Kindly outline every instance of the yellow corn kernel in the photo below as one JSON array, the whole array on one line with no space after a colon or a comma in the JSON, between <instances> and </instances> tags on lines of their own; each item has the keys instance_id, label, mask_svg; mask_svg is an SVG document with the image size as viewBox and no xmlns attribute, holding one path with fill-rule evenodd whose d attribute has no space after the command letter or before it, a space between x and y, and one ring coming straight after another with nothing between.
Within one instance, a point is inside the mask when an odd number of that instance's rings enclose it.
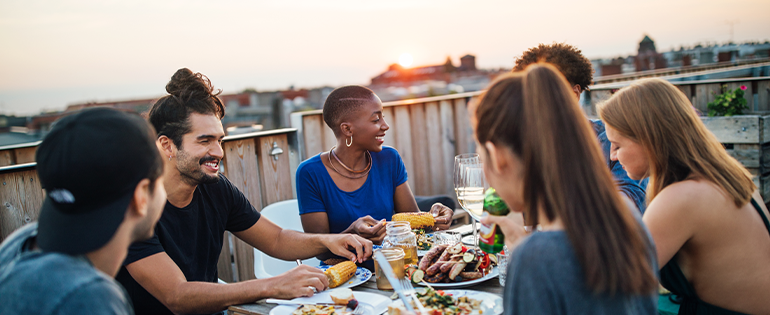
<instances>
[{"instance_id":1,"label":"yellow corn kernel","mask_svg":"<svg viewBox=\"0 0 770 315\"><path fill-rule=\"evenodd\" d=\"M406 213L397 213L392 216L392 221L406 221L410 223L412 229L417 229L429 227L433 227L435 223L433 216L427 212L408 212Z\"/></svg>"},{"instance_id":2,"label":"yellow corn kernel","mask_svg":"<svg viewBox=\"0 0 770 315\"><path fill-rule=\"evenodd\" d=\"M330 288L334 288L344 283L349 280L355 275L357 267L356 264L351 261L344 261L333 266L327 269L324 273L328 279Z\"/></svg>"}]
</instances>

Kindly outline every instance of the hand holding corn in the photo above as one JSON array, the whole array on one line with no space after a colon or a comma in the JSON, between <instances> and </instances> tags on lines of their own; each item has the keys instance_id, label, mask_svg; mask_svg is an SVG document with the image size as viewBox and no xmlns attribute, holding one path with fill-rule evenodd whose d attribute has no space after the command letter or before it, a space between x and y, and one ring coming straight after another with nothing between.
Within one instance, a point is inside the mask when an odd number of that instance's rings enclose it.
<instances>
[{"instance_id":1,"label":"hand holding corn","mask_svg":"<svg viewBox=\"0 0 770 315\"><path fill-rule=\"evenodd\" d=\"M435 223L435 220L432 214L427 212L406 212L402 213L397 213L392 216L392 221L406 221L410 223L412 229L422 229L426 228L433 227Z\"/></svg>"}]
</instances>

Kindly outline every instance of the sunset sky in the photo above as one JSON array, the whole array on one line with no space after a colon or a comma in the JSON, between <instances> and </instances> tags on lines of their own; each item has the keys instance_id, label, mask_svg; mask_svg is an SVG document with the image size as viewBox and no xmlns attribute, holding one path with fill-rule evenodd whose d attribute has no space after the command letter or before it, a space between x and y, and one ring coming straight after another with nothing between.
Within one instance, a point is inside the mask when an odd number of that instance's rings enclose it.
<instances>
[{"instance_id":1,"label":"sunset sky","mask_svg":"<svg viewBox=\"0 0 770 315\"><path fill-rule=\"evenodd\" d=\"M314 87L325 85L365 84L404 54L412 54L414 66L443 63L448 55L458 65L460 55L476 54L478 66L484 68L512 67L514 58L524 50L539 43L564 42L578 46L588 58L624 56L635 53L639 40L646 34L653 38L659 51L700 42L727 42L730 36L728 20L734 22L735 42L770 40L770 0L711 1L707 0L577 1L529 1L316 0L252 1L70 0L63 1L1 0L0 8L0 113L33 114L43 109L63 109L68 104L86 101L157 97L164 94L164 85L177 68L186 67L205 74L225 93L234 93L250 87L259 90L285 89L289 86Z\"/></svg>"}]
</instances>

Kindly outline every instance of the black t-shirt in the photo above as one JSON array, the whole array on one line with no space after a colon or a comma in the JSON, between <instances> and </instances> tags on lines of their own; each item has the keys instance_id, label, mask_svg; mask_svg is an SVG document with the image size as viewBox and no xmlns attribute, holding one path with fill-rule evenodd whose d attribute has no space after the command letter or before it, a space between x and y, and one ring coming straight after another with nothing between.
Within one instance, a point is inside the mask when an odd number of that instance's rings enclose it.
<instances>
[{"instance_id":1,"label":"black t-shirt","mask_svg":"<svg viewBox=\"0 0 770 315\"><path fill-rule=\"evenodd\" d=\"M149 240L135 243L130 246L124 266L160 252L166 252L182 271L188 281L218 282L217 263L223 243L225 230L233 232L242 231L251 227L258 221L260 215L241 192L230 181L220 174L220 180L214 184L203 184L197 186L190 204L183 208L178 208L167 202L162 215L155 229L155 235ZM133 303L136 314L172 314L169 310L131 277L126 268L122 267L116 278L126 289Z\"/></svg>"}]
</instances>

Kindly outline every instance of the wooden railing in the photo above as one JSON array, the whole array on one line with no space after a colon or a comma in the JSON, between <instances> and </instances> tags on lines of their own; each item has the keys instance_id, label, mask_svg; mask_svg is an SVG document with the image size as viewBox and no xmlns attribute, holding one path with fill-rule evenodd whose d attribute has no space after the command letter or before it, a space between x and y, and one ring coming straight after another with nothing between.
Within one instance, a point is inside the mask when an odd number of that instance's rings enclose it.
<instances>
[{"instance_id":1,"label":"wooden railing","mask_svg":"<svg viewBox=\"0 0 770 315\"><path fill-rule=\"evenodd\" d=\"M594 79L594 84L603 84L616 82L631 81L643 78L668 76L692 73L712 70L727 69L740 66L761 64L764 63L770 63L770 58L758 58L760 59L743 60L732 62L723 62L697 65L693 66L676 67L659 69L622 74L601 76Z\"/></svg>"},{"instance_id":2,"label":"wooden railing","mask_svg":"<svg viewBox=\"0 0 770 315\"><path fill-rule=\"evenodd\" d=\"M234 185L240 189L257 210L275 202L295 198L293 179L299 160L295 129L281 129L226 137L223 142L224 158L221 164L223 173ZM37 220L44 194L37 176L35 162L10 166L0 167L0 202L3 206L0 210L0 242L10 233L23 225ZM227 232L218 267L220 279L230 282L254 278L253 262L254 258L253 248ZM30 149L33 158L35 146L27 146L23 148L7 148L6 150ZM283 154L271 155L278 148Z\"/></svg>"},{"instance_id":3,"label":"wooden railing","mask_svg":"<svg viewBox=\"0 0 770 315\"><path fill-rule=\"evenodd\" d=\"M746 86L745 96L750 112L763 113L770 113L770 76L762 76L764 77L720 79L693 81L670 81L676 86L690 99L693 106L704 114L707 113L707 104L715 99L715 94L722 94L722 85L726 85L730 89L734 89L742 86ZM590 91L585 91L581 100L581 105L585 113L590 116L596 116L596 105L601 102L607 100L616 91L623 87L630 85L634 81L625 81L614 83L597 85L590 87Z\"/></svg>"},{"instance_id":4,"label":"wooden railing","mask_svg":"<svg viewBox=\"0 0 770 315\"><path fill-rule=\"evenodd\" d=\"M21 164L30 163L35 161L35 152L37 147L40 143L40 140L35 142L5 146L0 146L0 167Z\"/></svg>"},{"instance_id":5,"label":"wooden railing","mask_svg":"<svg viewBox=\"0 0 770 315\"><path fill-rule=\"evenodd\" d=\"M476 151L468 119L467 104L484 92L480 91L467 93L383 103L385 119L390 126L385 138L385 144L397 148L409 173L409 184L416 195L454 194L452 179L453 157L458 154ZM764 118L757 116L743 116L737 123L726 123L723 118L703 119L708 128L718 136L722 135L720 141L756 176L755 181L765 194L770 197L770 168L759 167L770 163L770 151L765 155L765 137L760 136L737 140L733 134L742 135L742 129L762 133L765 128L770 128L770 119L765 127ZM714 99L712 92L721 92L721 86L726 85L732 89L746 84L746 98L750 108L754 108L757 114L770 113L770 77L671 82L690 98L697 109L705 113L707 103ZM332 132L323 121L321 110L291 113L292 127L299 130L299 144L302 160L329 149L337 142ZM596 118L596 104L609 98L614 91L632 83L619 82L594 86L581 97L581 106L588 117ZM730 128L736 128L741 132L736 133ZM770 130L767 137L770 142Z\"/></svg>"}]
</instances>

